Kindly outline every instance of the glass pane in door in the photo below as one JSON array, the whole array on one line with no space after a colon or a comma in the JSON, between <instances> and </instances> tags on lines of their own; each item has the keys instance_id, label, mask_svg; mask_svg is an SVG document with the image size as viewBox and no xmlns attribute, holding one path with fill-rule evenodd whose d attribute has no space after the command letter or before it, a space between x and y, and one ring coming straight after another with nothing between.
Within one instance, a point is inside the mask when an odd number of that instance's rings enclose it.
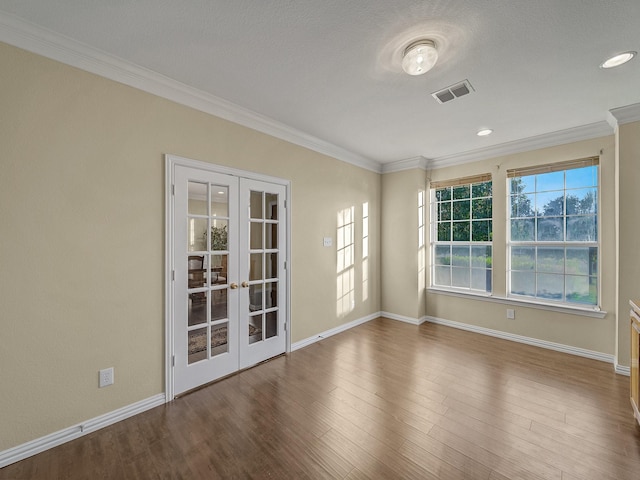
<instances>
[{"instance_id":1,"label":"glass pane in door","mask_svg":"<svg viewBox=\"0 0 640 480\"><path fill-rule=\"evenodd\" d=\"M255 191L250 191L250 219L264 219L263 212L263 192Z\"/></svg>"},{"instance_id":2,"label":"glass pane in door","mask_svg":"<svg viewBox=\"0 0 640 480\"><path fill-rule=\"evenodd\" d=\"M211 357L224 353L228 352L228 325L225 321L225 323L219 324L212 326L211 331Z\"/></svg>"},{"instance_id":3,"label":"glass pane in door","mask_svg":"<svg viewBox=\"0 0 640 480\"><path fill-rule=\"evenodd\" d=\"M248 325L249 345L263 340L263 332L262 323L263 315L261 314L250 316Z\"/></svg>"},{"instance_id":4,"label":"glass pane in door","mask_svg":"<svg viewBox=\"0 0 640 480\"><path fill-rule=\"evenodd\" d=\"M219 320L228 318L228 304L227 289L222 289L220 290L215 290L211 292L211 321L214 322Z\"/></svg>"},{"instance_id":5,"label":"glass pane in door","mask_svg":"<svg viewBox=\"0 0 640 480\"><path fill-rule=\"evenodd\" d=\"M265 321L265 338L270 338L278 335L277 327L278 325L278 311L273 311L275 312L270 312L266 314Z\"/></svg>"},{"instance_id":6,"label":"glass pane in door","mask_svg":"<svg viewBox=\"0 0 640 480\"><path fill-rule=\"evenodd\" d=\"M188 363L191 364L203 360L207 358L207 332L208 328L199 328L201 329L192 330L188 332Z\"/></svg>"},{"instance_id":7,"label":"glass pane in door","mask_svg":"<svg viewBox=\"0 0 640 480\"><path fill-rule=\"evenodd\" d=\"M215 185L214 183L211 187L211 192L210 215L216 217L228 217L228 192L229 190L227 186Z\"/></svg>"},{"instance_id":8,"label":"glass pane in door","mask_svg":"<svg viewBox=\"0 0 640 480\"><path fill-rule=\"evenodd\" d=\"M278 195L271 193L265 193L265 218L269 220L278 220Z\"/></svg>"},{"instance_id":9,"label":"glass pane in door","mask_svg":"<svg viewBox=\"0 0 640 480\"><path fill-rule=\"evenodd\" d=\"M262 268L263 254L261 253L250 253L249 279L250 281L257 280L262 280L263 276L262 272L263 272Z\"/></svg>"}]
</instances>

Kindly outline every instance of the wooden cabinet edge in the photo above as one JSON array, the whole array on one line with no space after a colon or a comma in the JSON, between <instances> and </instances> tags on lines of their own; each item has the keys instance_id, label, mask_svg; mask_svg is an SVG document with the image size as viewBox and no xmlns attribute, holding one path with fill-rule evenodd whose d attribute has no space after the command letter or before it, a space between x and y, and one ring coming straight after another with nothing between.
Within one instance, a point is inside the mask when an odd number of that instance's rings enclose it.
<instances>
[{"instance_id":1,"label":"wooden cabinet edge","mask_svg":"<svg viewBox=\"0 0 640 480\"><path fill-rule=\"evenodd\" d=\"M630 399L632 406L635 419L640 425L640 335L640 301L636 300L629 301L631 307L630 314L631 360L630 371L631 369L630 388Z\"/></svg>"}]
</instances>

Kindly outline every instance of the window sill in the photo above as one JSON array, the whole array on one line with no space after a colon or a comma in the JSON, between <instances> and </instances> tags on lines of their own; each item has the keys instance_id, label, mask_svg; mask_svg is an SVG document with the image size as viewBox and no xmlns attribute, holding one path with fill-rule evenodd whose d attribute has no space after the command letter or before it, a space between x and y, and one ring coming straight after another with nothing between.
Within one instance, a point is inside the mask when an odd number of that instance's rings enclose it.
<instances>
[{"instance_id":1,"label":"window sill","mask_svg":"<svg viewBox=\"0 0 640 480\"><path fill-rule=\"evenodd\" d=\"M598 310L594 308L584 308L575 306L558 305L504 297L500 297L488 294L441 289L436 287L430 287L426 289L428 293L463 298L467 298L515 306L519 306L549 311L595 318L603 318L607 315L607 311Z\"/></svg>"}]
</instances>

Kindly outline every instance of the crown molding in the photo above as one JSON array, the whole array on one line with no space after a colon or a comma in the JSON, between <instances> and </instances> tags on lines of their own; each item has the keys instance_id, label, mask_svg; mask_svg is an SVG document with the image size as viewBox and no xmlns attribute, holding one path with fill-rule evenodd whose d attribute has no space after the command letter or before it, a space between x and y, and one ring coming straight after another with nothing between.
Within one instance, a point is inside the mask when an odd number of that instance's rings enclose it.
<instances>
[{"instance_id":1,"label":"crown molding","mask_svg":"<svg viewBox=\"0 0 640 480\"><path fill-rule=\"evenodd\" d=\"M119 58L6 13L0 11L0 41L31 52L178 103L252 129L268 135L377 173L381 173L382 167L380 163L313 136L225 100Z\"/></svg>"},{"instance_id":2,"label":"crown molding","mask_svg":"<svg viewBox=\"0 0 640 480\"><path fill-rule=\"evenodd\" d=\"M382 165L382 174L390 173L413 169L421 169L426 171L428 167L430 160L422 156L418 156L413 158L386 163Z\"/></svg>"},{"instance_id":3,"label":"crown molding","mask_svg":"<svg viewBox=\"0 0 640 480\"><path fill-rule=\"evenodd\" d=\"M631 105L615 108L609 111L610 116L608 120L615 128L620 125L640 121L640 103L636 103Z\"/></svg>"},{"instance_id":4,"label":"crown molding","mask_svg":"<svg viewBox=\"0 0 640 480\"><path fill-rule=\"evenodd\" d=\"M612 126L605 120L599 122L540 135L471 151L435 158L429 164L429 169L434 169L469 163L496 157L544 148L606 136L614 133Z\"/></svg>"}]
</instances>

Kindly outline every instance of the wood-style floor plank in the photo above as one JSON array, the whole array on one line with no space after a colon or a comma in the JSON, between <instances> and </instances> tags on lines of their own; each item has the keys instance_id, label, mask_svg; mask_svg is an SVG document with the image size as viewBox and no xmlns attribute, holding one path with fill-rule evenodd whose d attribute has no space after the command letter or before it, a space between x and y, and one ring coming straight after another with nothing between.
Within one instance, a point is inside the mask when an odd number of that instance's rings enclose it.
<instances>
[{"instance_id":1,"label":"wood-style floor plank","mask_svg":"<svg viewBox=\"0 0 640 480\"><path fill-rule=\"evenodd\" d=\"M640 428L634 423L629 402L629 378L615 374L609 364L431 324L416 326L381 318L364 324L191 393L171 402L0 470L0 479L239 479L309 479L374 480L381 479L502 480L638 480L640 476Z\"/></svg>"}]
</instances>

